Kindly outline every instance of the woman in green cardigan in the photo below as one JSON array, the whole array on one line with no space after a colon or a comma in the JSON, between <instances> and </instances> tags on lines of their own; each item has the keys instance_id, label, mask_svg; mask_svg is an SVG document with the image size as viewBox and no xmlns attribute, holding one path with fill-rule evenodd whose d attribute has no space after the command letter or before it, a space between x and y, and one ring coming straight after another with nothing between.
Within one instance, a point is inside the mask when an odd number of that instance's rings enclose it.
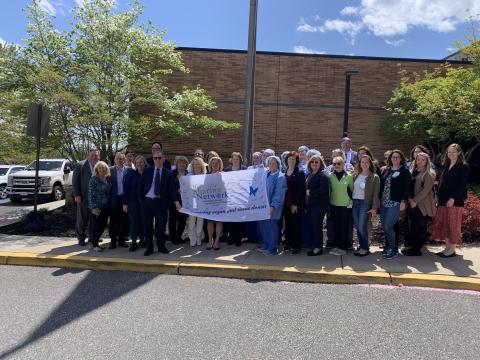
<instances>
[{"instance_id":1,"label":"woman in green cardigan","mask_svg":"<svg viewBox=\"0 0 480 360\"><path fill-rule=\"evenodd\" d=\"M330 254L341 256L340 255L345 255L349 245L347 220L351 214L352 206L353 176L344 171L344 159L339 156L333 159L333 165L334 171L329 175L330 187L330 215L332 219L334 233L333 248L330 252Z\"/></svg>"}]
</instances>

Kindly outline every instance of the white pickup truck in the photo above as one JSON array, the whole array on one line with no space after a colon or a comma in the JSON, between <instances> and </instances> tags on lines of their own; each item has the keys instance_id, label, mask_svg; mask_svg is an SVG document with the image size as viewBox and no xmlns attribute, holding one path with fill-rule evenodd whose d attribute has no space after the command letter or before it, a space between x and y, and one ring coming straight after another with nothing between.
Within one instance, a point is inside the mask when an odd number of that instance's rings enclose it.
<instances>
[{"instance_id":1,"label":"white pickup truck","mask_svg":"<svg viewBox=\"0 0 480 360\"><path fill-rule=\"evenodd\" d=\"M73 165L68 159L40 159L39 164L39 199L48 199L54 201L63 199L65 194L65 186L71 186L72 183ZM35 168L36 162L34 161L23 170L9 176L6 190L11 202L16 203L20 202L24 198L33 198L35 186Z\"/></svg>"},{"instance_id":2,"label":"white pickup truck","mask_svg":"<svg viewBox=\"0 0 480 360\"><path fill-rule=\"evenodd\" d=\"M8 180L8 176L13 174L24 169L26 167L23 165L0 165L0 200L5 200L8 196L6 190Z\"/></svg>"}]
</instances>

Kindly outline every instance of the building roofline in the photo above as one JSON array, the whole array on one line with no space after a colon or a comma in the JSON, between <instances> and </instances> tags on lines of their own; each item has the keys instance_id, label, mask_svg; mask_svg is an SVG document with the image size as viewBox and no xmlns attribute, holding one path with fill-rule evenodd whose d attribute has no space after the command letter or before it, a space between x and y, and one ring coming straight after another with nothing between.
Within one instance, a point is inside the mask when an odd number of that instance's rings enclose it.
<instances>
[{"instance_id":1,"label":"building roofline","mask_svg":"<svg viewBox=\"0 0 480 360\"><path fill-rule=\"evenodd\" d=\"M472 64L472 62L468 61L437 59L429 59L407 58L385 57L346 55L320 54L313 54L293 53L283 52L261 51L257 51L257 55L267 55L301 57L312 57L329 58L352 59L382 61L405 61L414 62L437 63L443 63L447 62L455 64ZM221 49L189 47L177 47L176 49L180 51L185 50L192 51L216 52L221 53L228 53L247 54L246 50Z\"/></svg>"}]
</instances>

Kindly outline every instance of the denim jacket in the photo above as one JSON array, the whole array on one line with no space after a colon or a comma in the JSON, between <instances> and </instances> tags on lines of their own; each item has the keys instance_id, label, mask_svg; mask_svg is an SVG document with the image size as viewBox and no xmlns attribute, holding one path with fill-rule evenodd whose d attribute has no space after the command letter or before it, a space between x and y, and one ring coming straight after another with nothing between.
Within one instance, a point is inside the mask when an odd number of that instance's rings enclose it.
<instances>
[{"instance_id":1,"label":"denim jacket","mask_svg":"<svg viewBox=\"0 0 480 360\"><path fill-rule=\"evenodd\" d=\"M104 183L98 176L92 176L89 183L88 201L88 205L89 209L102 208L110 208L111 200L113 196L113 189L112 182L109 176Z\"/></svg>"}]
</instances>

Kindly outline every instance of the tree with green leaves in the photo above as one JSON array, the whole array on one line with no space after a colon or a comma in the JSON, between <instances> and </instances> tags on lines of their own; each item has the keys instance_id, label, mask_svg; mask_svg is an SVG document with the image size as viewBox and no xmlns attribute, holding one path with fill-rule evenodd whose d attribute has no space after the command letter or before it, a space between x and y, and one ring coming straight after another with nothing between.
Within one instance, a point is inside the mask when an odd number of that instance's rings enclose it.
<instances>
[{"instance_id":1,"label":"tree with green leaves","mask_svg":"<svg viewBox=\"0 0 480 360\"><path fill-rule=\"evenodd\" d=\"M216 108L215 103L200 86L173 91L166 86L168 76L176 72L188 73L188 69L183 62L180 54L172 43L163 41L164 32L155 28L151 23L139 26L139 18L144 9L137 1L125 12L115 12L115 0L89 0L74 9L74 21L70 31L60 31L54 28L52 17L39 7L39 0L34 0L27 6L28 26L28 35L24 46L8 46L0 51L0 117L3 121L0 125L0 136L24 138L28 102L40 102L51 109L50 137L41 143L46 151L56 151L61 156L76 160L84 156L87 147L94 145L102 151L102 157L110 159L130 143L142 144L150 139L151 134L160 133L163 139L173 136L189 136L193 130L201 131L211 136L214 132L239 127L239 124L211 118L207 114ZM20 143L31 146L31 141Z\"/></svg>"},{"instance_id":2,"label":"tree with green leaves","mask_svg":"<svg viewBox=\"0 0 480 360\"><path fill-rule=\"evenodd\" d=\"M444 152L447 145L453 142L460 143L464 148L467 161L480 146L480 41L473 41L461 50L474 59L473 66L455 67L447 63L432 71L426 71L422 74L409 74L401 69L401 82L399 87L395 89L386 107L390 114L381 124L381 130L391 135L423 142L429 146L433 154L440 154Z\"/></svg>"}]
</instances>

